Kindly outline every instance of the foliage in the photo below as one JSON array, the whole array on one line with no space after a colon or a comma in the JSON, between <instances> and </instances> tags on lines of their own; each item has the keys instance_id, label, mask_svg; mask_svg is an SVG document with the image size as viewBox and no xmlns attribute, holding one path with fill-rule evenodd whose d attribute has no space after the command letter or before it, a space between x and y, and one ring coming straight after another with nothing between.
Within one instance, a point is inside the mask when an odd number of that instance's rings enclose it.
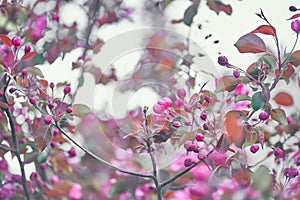
<instances>
[{"instance_id":1,"label":"foliage","mask_svg":"<svg viewBox=\"0 0 300 200\"><path fill-rule=\"evenodd\" d=\"M292 15L291 29L296 35L295 44L289 51L281 49L276 29L265 16L262 10L256 15L264 21L262 25L240 37L234 45L240 53L249 53L256 54L258 59L245 70L232 64L224 55L218 58L219 65L234 73L214 78L215 88L209 88L206 81L199 81L200 71L193 68L193 58L197 56L190 52L188 37L186 42L163 30L151 34L144 42L145 49L130 77L119 79L115 68L111 66L106 72L98 66L91 64L91 58L102 50L105 41L98 37L96 31L124 20L130 20L131 9L124 6L121 1L95 0L82 3L75 1L76 5L83 9L87 18L87 24L84 30L80 30L76 23L68 26L60 21L61 8L70 1L48 1L38 0L28 4L15 1L2 1L0 17L1 22L0 47L0 157L0 199L122 199L232 199L236 198L249 199L299 199L300 192L298 170L300 164L299 139L300 116L292 90L278 90L280 84L290 85L299 83L300 78L297 72L300 58L299 50L295 49L300 29L299 14ZM155 104L128 111L127 116L117 119L101 111L94 110L87 105L76 103L77 92L84 86L87 75L92 75L95 85L106 87L111 83L120 83L122 92L130 91L142 84L146 78L152 83L157 82L165 87L158 87L154 84L148 86L161 97ZM75 49L80 50L81 54L69 67L79 74L76 85L68 81L55 83L47 79L41 68L43 64L52 64L59 58L64 59L65 55ZM193 0L180 19L170 21L172 25L185 24L190 30L201 5L201 0ZM206 5L218 15L223 12L229 16L232 12L231 6L215 0L207 0ZM174 1L165 0L151 3L162 12ZM18 161L20 174L11 173L10 156ZM24 168L30 164L34 168L30 175ZM266 41L270 37L276 42L272 48ZM39 12L35 11L42 6L49 8ZM275 48L275 53L268 49ZM293 6L292 11L299 10Z\"/></svg>"}]
</instances>

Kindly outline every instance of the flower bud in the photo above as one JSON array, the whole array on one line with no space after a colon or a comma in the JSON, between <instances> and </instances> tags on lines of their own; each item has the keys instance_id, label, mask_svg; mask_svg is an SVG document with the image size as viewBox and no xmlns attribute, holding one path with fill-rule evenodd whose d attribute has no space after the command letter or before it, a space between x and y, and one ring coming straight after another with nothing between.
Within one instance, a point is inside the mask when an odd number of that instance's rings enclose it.
<instances>
[{"instance_id":1,"label":"flower bud","mask_svg":"<svg viewBox=\"0 0 300 200\"><path fill-rule=\"evenodd\" d=\"M65 85L64 92L65 95L71 92L71 87L67 85L66 87Z\"/></svg>"},{"instance_id":2,"label":"flower bud","mask_svg":"<svg viewBox=\"0 0 300 200\"><path fill-rule=\"evenodd\" d=\"M68 152L70 158L72 158L76 156L76 151L74 147L71 147L71 148Z\"/></svg>"},{"instance_id":3,"label":"flower bud","mask_svg":"<svg viewBox=\"0 0 300 200\"><path fill-rule=\"evenodd\" d=\"M51 111L54 107L54 104L53 103L49 103L48 106L48 107Z\"/></svg>"},{"instance_id":4,"label":"flower bud","mask_svg":"<svg viewBox=\"0 0 300 200\"><path fill-rule=\"evenodd\" d=\"M198 132L195 136L195 138L199 143L199 141L203 141L204 137L203 134L199 133Z\"/></svg>"},{"instance_id":5,"label":"flower bud","mask_svg":"<svg viewBox=\"0 0 300 200\"><path fill-rule=\"evenodd\" d=\"M184 166L187 167L191 166L192 165L192 161L191 158L186 158L184 161Z\"/></svg>"},{"instance_id":6,"label":"flower bud","mask_svg":"<svg viewBox=\"0 0 300 200\"><path fill-rule=\"evenodd\" d=\"M233 71L233 75L235 78L239 78L240 74L241 73L237 70L235 70Z\"/></svg>"},{"instance_id":7,"label":"flower bud","mask_svg":"<svg viewBox=\"0 0 300 200\"><path fill-rule=\"evenodd\" d=\"M58 14L53 12L51 15L51 16L53 20L58 22L59 20L59 15Z\"/></svg>"},{"instance_id":8,"label":"flower bud","mask_svg":"<svg viewBox=\"0 0 300 200\"><path fill-rule=\"evenodd\" d=\"M49 115L48 115L44 117L44 122L48 125L50 125L52 121L52 117Z\"/></svg>"},{"instance_id":9,"label":"flower bud","mask_svg":"<svg viewBox=\"0 0 300 200\"><path fill-rule=\"evenodd\" d=\"M53 133L54 136L56 136L61 132L57 129L55 129Z\"/></svg>"},{"instance_id":10,"label":"flower bud","mask_svg":"<svg viewBox=\"0 0 300 200\"><path fill-rule=\"evenodd\" d=\"M68 107L66 110L67 113L72 113L73 109L72 111L72 107Z\"/></svg>"},{"instance_id":11,"label":"flower bud","mask_svg":"<svg viewBox=\"0 0 300 200\"><path fill-rule=\"evenodd\" d=\"M274 151L274 153L275 157L280 158L282 158L284 155L284 151L283 150L279 148L275 148Z\"/></svg>"},{"instance_id":12,"label":"flower bud","mask_svg":"<svg viewBox=\"0 0 300 200\"><path fill-rule=\"evenodd\" d=\"M189 140L188 140L184 142L184 147L188 152L193 144L193 142Z\"/></svg>"},{"instance_id":13,"label":"flower bud","mask_svg":"<svg viewBox=\"0 0 300 200\"><path fill-rule=\"evenodd\" d=\"M171 124L176 128L177 128L181 126L181 123L179 121L175 121Z\"/></svg>"},{"instance_id":14,"label":"flower bud","mask_svg":"<svg viewBox=\"0 0 300 200\"><path fill-rule=\"evenodd\" d=\"M204 113L203 112L200 116L200 117L202 120L206 120L207 119L207 115Z\"/></svg>"},{"instance_id":15,"label":"flower bud","mask_svg":"<svg viewBox=\"0 0 300 200\"><path fill-rule=\"evenodd\" d=\"M53 82L50 83L50 87L52 90L55 86Z\"/></svg>"},{"instance_id":16,"label":"flower bud","mask_svg":"<svg viewBox=\"0 0 300 200\"><path fill-rule=\"evenodd\" d=\"M211 98L209 96L205 96L205 101L208 103L210 103Z\"/></svg>"},{"instance_id":17,"label":"flower bud","mask_svg":"<svg viewBox=\"0 0 300 200\"><path fill-rule=\"evenodd\" d=\"M35 104L36 102L36 98L35 100L32 96L31 98L30 96L29 101L31 104Z\"/></svg>"},{"instance_id":18,"label":"flower bud","mask_svg":"<svg viewBox=\"0 0 300 200\"><path fill-rule=\"evenodd\" d=\"M290 6L289 9L291 12L294 12L298 10L295 6Z\"/></svg>"},{"instance_id":19,"label":"flower bud","mask_svg":"<svg viewBox=\"0 0 300 200\"><path fill-rule=\"evenodd\" d=\"M24 76L26 76L28 73L26 69L22 69L21 74Z\"/></svg>"},{"instance_id":20,"label":"flower bud","mask_svg":"<svg viewBox=\"0 0 300 200\"><path fill-rule=\"evenodd\" d=\"M218 58L218 62L221 66L225 66L228 65L228 60L226 56L219 56Z\"/></svg>"},{"instance_id":21,"label":"flower bud","mask_svg":"<svg viewBox=\"0 0 300 200\"><path fill-rule=\"evenodd\" d=\"M191 105L189 104L184 104L184 108L186 112L192 112L193 109Z\"/></svg>"},{"instance_id":22,"label":"flower bud","mask_svg":"<svg viewBox=\"0 0 300 200\"><path fill-rule=\"evenodd\" d=\"M186 92L184 88L181 88L177 90L177 95L178 97L183 99L184 97L185 99L186 93Z\"/></svg>"},{"instance_id":23,"label":"flower bud","mask_svg":"<svg viewBox=\"0 0 300 200\"><path fill-rule=\"evenodd\" d=\"M254 154L259 150L259 145L255 144L254 144L250 147L250 151Z\"/></svg>"},{"instance_id":24,"label":"flower bud","mask_svg":"<svg viewBox=\"0 0 300 200\"><path fill-rule=\"evenodd\" d=\"M178 100L174 100L176 101L174 102L176 107L181 108L179 107L183 106L183 101L180 99L176 99Z\"/></svg>"},{"instance_id":25,"label":"flower bud","mask_svg":"<svg viewBox=\"0 0 300 200\"><path fill-rule=\"evenodd\" d=\"M26 45L24 50L26 55L28 53L31 51L31 46L30 45Z\"/></svg>"},{"instance_id":26,"label":"flower bud","mask_svg":"<svg viewBox=\"0 0 300 200\"><path fill-rule=\"evenodd\" d=\"M17 47L21 45L21 38L18 36L14 36L12 39L12 44Z\"/></svg>"},{"instance_id":27,"label":"flower bud","mask_svg":"<svg viewBox=\"0 0 300 200\"><path fill-rule=\"evenodd\" d=\"M163 107L157 103L155 105L154 103L153 110L154 112L158 114L162 114L164 111Z\"/></svg>"},{"instance_id":28,"label":"flower bud","mask_svg":"<svg viewBox=\"0 0 300 200\"><path fill-rule=\"evenodd\" d=\"M299 33L300 31L300 20L297 19L297 20L291 22L291 29L297 33Z\"/></svg>"},{"instance_id":29,"label":"flower bud","mask_svg":"<svg viewBox=\"0 0 300 200\"><path fill-rule=\"evenodd\" d=\"M259 119L261 120L265 120L268 119L269 115L268 113L263 111L263 113L262 111L259 115Z\"/></svg>"}]
</instances>

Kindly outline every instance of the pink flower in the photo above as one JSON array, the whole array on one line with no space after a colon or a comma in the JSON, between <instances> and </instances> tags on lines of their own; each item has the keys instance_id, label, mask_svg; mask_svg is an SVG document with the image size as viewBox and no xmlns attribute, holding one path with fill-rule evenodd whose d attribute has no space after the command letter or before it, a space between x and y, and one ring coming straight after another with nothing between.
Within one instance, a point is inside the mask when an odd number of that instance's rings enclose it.
<instances>
[{"instance_id":1,"label":"pink flower","mask_svg":"<svg viewBox=\"0 0 300 200\"><path fill-rule=\"evenodd\" d=\"M200 166L195 167L191 170L191 174L192 174L194 178L200 181L208 181L209 178L211 174L211 170L206 165L202 164L203 165L198 165Z\"/></svg>"},{"instance_id":2,"label":"pink flower","mask_svg":"<svg viewBox=\"0 0 300 200\"><path fill-rule=\"evenodd\" d=\"M81 192L82 188L81 185L77 183L74 183L72 187L69 191L69 195L70 199L75 200L79 200L82 196L82 190Z\"/></svg>"},{"instance_id":3,"label":"pink flower","mask_svg":"<svg viewBox=\"0 0 300 200\"><path fill-rule=\"evenodd\" d=\"M245 94L249 94L249 90L245 89L245 88L244 84L238 84L236 88L235 89L235 93L236 95Z\"/></svg>"}]
</instances>

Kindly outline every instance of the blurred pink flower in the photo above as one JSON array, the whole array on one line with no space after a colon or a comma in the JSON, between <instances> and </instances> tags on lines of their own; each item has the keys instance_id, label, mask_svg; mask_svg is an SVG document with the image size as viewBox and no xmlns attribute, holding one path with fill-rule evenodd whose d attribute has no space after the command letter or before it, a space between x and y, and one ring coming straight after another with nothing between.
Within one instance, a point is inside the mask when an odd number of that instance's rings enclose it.
<instances>
[{"instance_id":1,"label":"blurred pink flower","mask_svg":"<svg viewBox=\"0 0 300 200\"><path fill-rule=\"evenodd\" d=\"M80 184L76 183L74 183L72 187L69 191L69 195L70 199L74 200L78 200L81 199L82 195L82 191L81 190L82 188Z\"/></svg>"}]
</instances>

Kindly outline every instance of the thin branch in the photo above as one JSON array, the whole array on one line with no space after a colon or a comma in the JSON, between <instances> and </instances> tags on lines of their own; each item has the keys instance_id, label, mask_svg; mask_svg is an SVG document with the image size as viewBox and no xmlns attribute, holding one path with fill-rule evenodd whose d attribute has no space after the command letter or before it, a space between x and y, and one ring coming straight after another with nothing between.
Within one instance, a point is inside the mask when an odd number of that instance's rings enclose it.
<instances>
[{"instance_id":1,"label":"thin branch","mask_svg":"<svg viewBox=\"0 0 300 200\"><path fill-rule=\"evenodd\" d=\"M25 194L27 200L29 200L31 199L29 190L27 184L26 175L24 167L24 164L21 159L18 140L17 137L14 123L13 116L9 108L7 108L4 110L8 118L9 123L11 130L11 134L15 151L12 152L14 152L16 156L20 167L22 180L21 183L23 187ZM6 85L4 89L4 93L6 93L11 79L9 75L8 78ZM9 102L4 94L4 99L7 104Z\"/></svg>"},{"instance_id":2,"label":"thin branch","mask_svg":"<svg viewBox=\"0 0 300 200\"><path fill-rule=\"evenodd\" d=\"M145 178L149 178L153 180L155 179L153 175L144 174L136 172L129 171L118 167L104 160L98 156L91 152L87 149L78 143L67 134L65 130L58 125L56 121L55 127L56 126L63 135L76 146L83 151L88 155L96 160L110 168L114 169L120 172L131 175Z\"/></svg>"}]
</instances>

